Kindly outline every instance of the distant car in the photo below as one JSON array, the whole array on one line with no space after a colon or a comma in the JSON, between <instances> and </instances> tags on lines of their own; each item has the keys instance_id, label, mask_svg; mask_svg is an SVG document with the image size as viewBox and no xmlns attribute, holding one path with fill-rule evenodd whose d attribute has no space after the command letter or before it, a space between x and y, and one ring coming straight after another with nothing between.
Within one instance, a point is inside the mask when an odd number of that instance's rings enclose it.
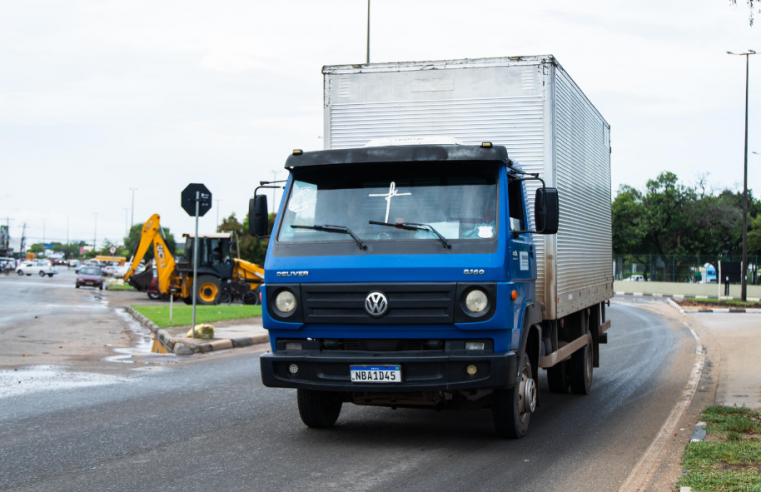
<instances>
[{"instance_id":1,"label":"distant car","mask_svg":"<svg viewBox=\"0 0 761 492\"><path fill-rule=\"evenodd\" d=\"M101 269L91 266L85 266L79 271L74 288L87 287L98 288L103 291L104 280Z\"/></svg>"},{"instance_id":2,"label":"distant car","mask_svg":"<svg viewBox=\"0 0 761 492\"><path fill-rule=\"evenodd\" d=\"M157 272L154 268L153 273L153 278L147 289L147 294L149 298L153 300L158 300L167 301L171 298L169 294L161 294L158 287L158 281Z\"/></svg>"},{"instance_id":3,"label":"distant car","mask_svg":"<svg viewBox=\"0 0 761 492\"><path fill-rule=\"evenodd\" d=\"M36 273L42 277L46 276L52 277L56 274L58 274L58 270L52 266L49 262L31 261L25 261L16 269L16 273L20 276L26 275L29 276Z\"/></svg>"},{"instance_id":4,"label":"distant car","mask_svg":"<svg viewBox=\"0 0 761 492\"><path fill-rule=\"evenodd\" d=\"M645 281L645 279L643 275L633 275L629 277L625 279L623 280L625 281Z\"/></svg>"}]
</instances>

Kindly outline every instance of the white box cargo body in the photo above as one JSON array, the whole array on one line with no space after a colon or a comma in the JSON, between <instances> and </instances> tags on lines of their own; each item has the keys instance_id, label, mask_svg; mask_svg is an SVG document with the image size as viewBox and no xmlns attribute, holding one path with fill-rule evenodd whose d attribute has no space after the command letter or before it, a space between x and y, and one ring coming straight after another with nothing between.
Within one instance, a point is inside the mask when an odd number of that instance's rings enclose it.
<instances>
[{"instance_id":1,"label":"white box cargo body","mask_svg":"<svg viewBox=\"0 0 761 492\"><path fill-rule=\"evenodd\" d=\"M613 297L610 148L610 126L552 55L540 56L332 66L324 66L324 132L326 149L360 148L372 139L429 136L453 137L464 144L476 145L486 141L506 147L510 158L528 172L538 172L548 187L556 187L559 193L560 213L559 232L553 236L534 235L538 261L537 298L542 306L544 319L556 319ZM531 203L537 186L535 181L527 183Z\"/></svg>"}]
</instances>

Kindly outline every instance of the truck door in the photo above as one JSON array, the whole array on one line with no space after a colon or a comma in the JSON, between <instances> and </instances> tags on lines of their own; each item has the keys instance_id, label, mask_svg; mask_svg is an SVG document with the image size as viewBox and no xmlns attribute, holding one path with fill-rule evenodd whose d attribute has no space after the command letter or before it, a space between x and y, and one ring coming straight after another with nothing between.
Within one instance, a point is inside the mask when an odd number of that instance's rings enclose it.
<instances>
[{"instance_id":1,"label":"truck door","mask_svg":"<svg viewBox=\"0 0 761 492\"><path fill-rule=\"evenodd\" d=\"M510 262L513 281L519 283L534 280L533 271L533 264L535 260L534 247L530 234L514 234L512 231L527 230L531 227L527 217L527 212L524 199L524 186L521 181L510 180L508 184L510 239ZM523 299L525 295L529 294L531 285L517 285L519 296Z\"/></svg>"}]
</instances>

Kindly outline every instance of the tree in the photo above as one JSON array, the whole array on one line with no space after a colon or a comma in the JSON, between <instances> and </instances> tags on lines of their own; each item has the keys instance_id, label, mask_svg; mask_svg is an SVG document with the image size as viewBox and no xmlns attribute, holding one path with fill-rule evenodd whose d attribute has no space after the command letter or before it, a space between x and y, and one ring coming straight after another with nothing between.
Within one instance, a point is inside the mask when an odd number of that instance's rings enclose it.
<instances>
[{"instance_id":1,"label":"tree","mask_svg":"<svg viewBox=\"0 0 761 492\"><path fill-rule=\"evenodd\" d=\"M752 28L754 21L754 9L757 4L758 4L758 0L746 0L749 10L749 24ZM737 5L737 0L731 0L732 5ZM761 10L758 11L761 12Z\"/></svg>"},{"instance_id":2,"label":"tree","mask_svg":"<svg viewBox=\"0 0 761 492\"><path fill-rule=\"evenodd\" d=\"M130 259L134 253L141 238L142 233L143 223L134 224L130 229L128 236L124 238L124 246L127 253L124 255ZM168 227L162 227L161 229L164 234L164 240L166 243L170 253L175 257L177 247L175 239L173 235ZM154 258L153 248L151 247L146 252L144 259L146 263L150 261Z\"/></svg>"},{"instance_id":3,"label":"tree","mask_svg":"<svg viewBox=\"0 0 761 492\"><path fill-rule=\"evenodd\" d=\"M237 219L234 212L229 217L225 218L218 228L218 232L230 232L236 234L240 245L240 253L241 259L260 265L264 264L267 248L269 243L269 239L259 239L248 233L248 215L241 224ZM269 219L270 228L273 224L275 219L275 214L270 214ZM235 240L234 238L232 249L233 255L237 255Z\"/></svg>"}]
</instances>

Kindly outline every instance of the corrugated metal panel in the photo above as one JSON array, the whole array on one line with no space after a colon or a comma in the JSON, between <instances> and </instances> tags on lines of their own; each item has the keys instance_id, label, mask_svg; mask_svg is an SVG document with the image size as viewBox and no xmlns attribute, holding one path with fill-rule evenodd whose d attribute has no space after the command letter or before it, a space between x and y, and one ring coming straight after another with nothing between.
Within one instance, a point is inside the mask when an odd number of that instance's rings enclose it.
<instances>
[{"instance_id":1,"label":"corrugated metal panel","mask_svg":"<svg viewBox=\"0 0 761 492\"><path fill-rule=\"evenodd\" d=\"M607 286L612 280L611 195L609 128L605 121L564 71L557 67L555 74L555 167L561 207L559 231L556 240L557 295L559 302L557 316L563 316L605 298L612 297L612 289L608 290Z\"/></svg>"}]
</instances>

